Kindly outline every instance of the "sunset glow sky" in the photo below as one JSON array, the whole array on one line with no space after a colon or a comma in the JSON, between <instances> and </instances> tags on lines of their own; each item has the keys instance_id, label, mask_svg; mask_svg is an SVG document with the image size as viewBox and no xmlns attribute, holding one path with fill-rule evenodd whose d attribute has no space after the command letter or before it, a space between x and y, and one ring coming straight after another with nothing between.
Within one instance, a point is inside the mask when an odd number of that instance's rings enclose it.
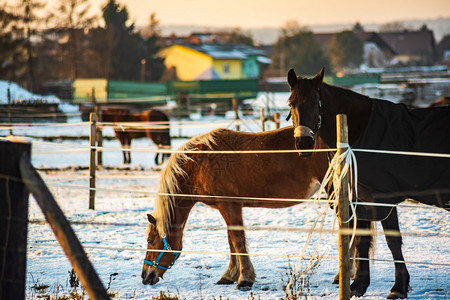
<instances>
[{"instance_id":1,"label":"sunset glow sky","mask_svg":"<svg viewBox=\"0 0 450 300\"><path fill-rule=\"evenodd\" d=\"M135 21L137 25L147 25L151 12L155 12L162 25L204 25L250 28L273 27L282 27L289 21L295 20L301 25L318 25L354 23L358 21L363 24L374 23L381 24L394 21L417 19L434 19L442 17L450 17L450 0L332 0L196 0L123 0L118 2L126 5L131 19ZM108 0L90 0L93 12L99 13Z\"/></svg>"}]
</instances>

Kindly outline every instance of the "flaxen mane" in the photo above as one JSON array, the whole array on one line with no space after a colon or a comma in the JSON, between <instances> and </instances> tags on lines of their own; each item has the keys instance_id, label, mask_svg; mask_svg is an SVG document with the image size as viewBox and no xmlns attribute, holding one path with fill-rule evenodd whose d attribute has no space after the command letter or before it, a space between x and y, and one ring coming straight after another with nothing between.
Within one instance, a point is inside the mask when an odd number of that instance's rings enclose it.
<instances>
[{"instance_id":1,"label":"flaxen mane","mask_svg":"<svg viewBox=\"0 0 450 300\"><path fill-rule=\"evenodd\" d=\"M189 155L188 151L199 151L199 145L205 145L208 149L213 150L212 144L216 144L215 139L216 134L222 130L220 129L216 129L202 135L191 138L188 142L179 148L178 151L186 151L174 153L170 158L161 176L157 194L155 198L155 203L153 215L157 221L157 230L162 235L166 235L168 231L174 206L175 198L169 195L180 193L179 182L178 183L179 178L183 178L187 175L182 165L193 159Z\"/></svg>"}]
</instances>

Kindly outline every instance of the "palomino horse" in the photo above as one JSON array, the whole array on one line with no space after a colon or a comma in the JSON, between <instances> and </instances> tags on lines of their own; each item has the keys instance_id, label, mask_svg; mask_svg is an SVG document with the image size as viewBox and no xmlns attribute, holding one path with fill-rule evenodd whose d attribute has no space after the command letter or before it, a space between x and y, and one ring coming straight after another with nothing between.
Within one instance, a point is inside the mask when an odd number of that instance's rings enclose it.
<instances>
[{"instance_id":1,"label":"palomino horse","mask_svg":"<svg viewBox=\"0 0 450 300\"><path fill-rule=\"evenodd\" d=\"M163 172L155 202L153 216L148 214L148 250L181 250L183 233L188 216L195 203L201 202L219 210L228 227L228 240L231 253L247 254L245 234L243 229L233 229L229 226L243 226L242 207L285 208L302 202L246 199L244 197L262 198L307 199L314 194L328 167L327 153L321 152L314 153L310 160L300 160L296 152L286 153L238 153L234 154L224 153L194 153L200 151L288 150L294 150L294 127L259 133L248 133L222 129L217 129L203 135L192 138L180 150L194 151L187 153L179 152L171 156ZM255 280L255 272L249 257L245 255L231 255L228 267L217 284L232 284L237 282L237 288L244 289L251 287ZM156 284L163 275L173 264L179 255L156 251L147 251L142 272L142 284ZM211 196L205 198L199 195Z\"/></svg>"},{"instance_id":2,"label":"palomino horse","mask_svg":"<svg viewBox=\"0 0 450 300\"><path fill-rule=\"evenodd\" d=\"M298 77L292 68L287 77L291 90L289 101L293 123L295 127L296 149L312 149L319 138L330 147L336 147L336 114L347 114L349 143L350 147L383 150L409 151L450 154L450 106L408 110L405 105L370 98L346 89L323 83L324 68L312 79ZM439 206L448 210L450 206L450 159L446 158L385 154L355 151L357 162L359 201L389 204L397 204L409 197L426 204ZM402 240L400 233L396 208L357 205L357 228L367 228L370 221L381 221L386 236L386 240L395 262L395 282L388 299L407 298L410 277L405 264L401 248ZM352 295L362 296L370 284L369 261L359 259L355 279L351 285ZM371 240L369 236L362 236L356 246L359 257L367 258ZM388 230L397 234L386 234Z\"/></svg>"},{"instance_id":3,"label":"palomino horse","mask_svg":"<svg viewBox=\"0 0 450 300\"><path fill-rule=\"evenodd\" d=\"M139 129L141 128L132 129L116 126L114 128L116 138L119 140L123 149L123 163L127 164L131 163L131 155L129 149L130 148L132 139L146 137L150 138L159 148L170 147L171 144L170 129L168 125L169 118L162 111L154 109L145 111L141 113L135 114L130 113L130 111L126 109L114 108L108 108L102 112L102 121L107 122L119 123L124 122L162 122L165 124L159 124L162 128ZM164 159L169 157L169 154L164 153L160 162L158 152L155 157L155 165L161 165L164 161Z\"/></svg>"}]
</instances>

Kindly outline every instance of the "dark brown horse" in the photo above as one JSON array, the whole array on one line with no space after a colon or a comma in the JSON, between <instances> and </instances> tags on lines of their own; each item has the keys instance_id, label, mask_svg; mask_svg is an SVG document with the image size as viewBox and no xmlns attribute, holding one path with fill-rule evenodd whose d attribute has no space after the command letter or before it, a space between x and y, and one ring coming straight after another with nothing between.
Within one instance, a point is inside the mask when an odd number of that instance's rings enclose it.
<instances>
[{"instance_id":1,"label":"dark brown horse","mask_svg":"<svg viewBox=\"0 0 450 300\"><path fill-rule=\"evenodd\" d=\"M172 265L178 257L178 254L159 252L161 250L181 250L183 233L188 216L192 208L198 201L219 210L228 227L228 240L231 253L247 254L247 248L243 227L242 208L247 207L283 208L300 203L304 199L310 198L316 191L328 167L327 153L321 152L314 153L310 160L300 160L296 152L286 153L203 153L199 151L291 150L295 150L293 137L294 131L293 126L282 129L260 133L248 133L222 129L217 129L203 135L195 137L179 149L191 152L173 154L169 160L161 178L153 214L148 216L148 250L158 250L146 252L142 273L142 284L156 284L163 275ZM232 284L236 282L239 289L251 287L255 280L255 272L249 257L245 255L231 255L228 267L217 284ZM293 201L265 200L261 198L300 199Z\"/></svg>"},{"instance_id":2,"label":"dark brown horse","mask_svg":"<svg viewBox=\"0 0 450 300\"><path fill-rule=\"evenodd\" d=\"M336 114L347 114L349 143L351 147L380 150L408 151L444 154L433 157L385 154L356 151L358 177L359 201L389 204L397 204L408 198L412 198L425 204L438 206L446 209L450 209L450 158L441 157L450 154L450 107L425 108L421 109L409 109L404 105L370 98L342 88L323 83L324 69L311 79L298 77L292 68L287 77L291 90L289 101L293 123L295 127L295 144L297 149L312 149L319 138L330 147L336 147ZM358 221L356 226L363 229L368 227L371 221L381 221L386 236L386 240L395 262L395 283L388 298L406 298L409 286L409 276L401 250L402 240L400 233L396 208L358 205L357 210ZM362 296L370 284L369 261L359 259L357 269L356 278L351 285L352 295ZM356 246L359 257L367 259L371 240L369 236L361 236ZM387 235L388 231L396 233Z\"/></svg>"},{"instance_id":3,"label":"dark brown horse","mask_svg":"<svg viewBox=\"0 0 450 300\"><path fill-rule=\"evenodd\" d=\"M162 111L154 109L145 111L141 113L130 113L130 111L126 109L116 108L108 108L102 112L102 121L105 122L119 123L130 122L153 122L155 127L155 128L136 127L136 123L135 126L123 124L114 126L115 136L119 141L123 149L123 163L127 164L131 163L131 154L129 150L132 139L147 137L151 139L156 144L158 148L167 148L171 146L171 141L169 123L169 118ZM170 154L163 153L161 160L159 160L159 153L157 153L155 157L155 164L159 165L163 163L164 159L168 158Z\"/></svg>"}]
</instances>

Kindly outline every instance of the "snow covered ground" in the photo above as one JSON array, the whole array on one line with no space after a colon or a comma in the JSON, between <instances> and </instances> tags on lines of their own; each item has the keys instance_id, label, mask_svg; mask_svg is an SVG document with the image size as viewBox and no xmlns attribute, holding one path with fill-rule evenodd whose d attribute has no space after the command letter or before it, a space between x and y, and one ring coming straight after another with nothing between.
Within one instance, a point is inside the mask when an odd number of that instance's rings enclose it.
<instances>
[{"instance_id":1,"label":"snow covered ground","mask_svg":"<svg viewBox=\"0 0 450 300\"><path fill-rule=\"evenodd\" d=\"M58 98L52 95L44 95L46 96L34 94L23 88L17 84L13 82L9 82L0 80L0 104L8 104L8 88L10 91L10 96L12 100L43 100L49 103L58 103L60 102Z\"/></svg>"},{"instance_id":2,"label":"snow covered ground","mask_svg":"<svg viewBox=\"0 0 450 300\"><path fill-rule=\"evenodd\" d=\"M302 204L289 208L273 210L258 208L244 210L245 225L256 229L246 231L250 252L255 254L252 259L257 275L257 280L251 291L240 291L231 286L214 285L228 265L228 246L225 224L218 211L201 204L195 206L189 217L184 234L184 250L195 253L183 254L172 269L166 272L164 279L154 286L143 286L140 278L146 243L146 214L153 212L154 196L161 172L153 166L154 152L132 152L132 168L128 171L121 165L122 157L118 141L105 141L105 147L109 148L104 154L105 165L118 168L111 170L101 169L97 174L96 211L88 210L88 170L70 169L40 172L69 220L92 224L73 224L74 229L105 286L109 285L112 292L118 292L116 299L151 299L162 291L166 294L177 295L181 299L279 299L285 296L283 287L288 279L289 265L294 266L298 259L273 255L298 255L307 239L307 231L318 214L313 204ZM406 202L399 207L400 226L404 234L404 254L411 277L411 289L408 299L450 299L450 214L440 209ZM27 262L27 299L38 298L33 285L45 284L50 286L49 293L53 295L69 290L69 273L71 266L48 225L34 222L44 219L34 199L30 198L29 220L33 221L29 224ZM61 168L71 166L87 166L89 154L86 149L87 140L57 141L65 146L44 143L39 139L34 139L32 162L37 168ZM339 294L338 287L330 283L338 270L336 235L323 234L321 252L327 250L326 255L309 279L308 298L337 299ZM374 261L371 265L371 284L363 299L385 299L393 284L394 276L394 264L383 260L392 260L379 224ZM70 126L14 129L14 134L40 135L59 134L79 136L88 135L88 127L74 123ZM206 126L181 129L181 135L198 134L219 126L235 128L227 119L210 119ZM147 139L133 141L133 149L153 149L154 145ZM259 125L257 119L241 126L242 130L257 131ZM331 210L324 228L331 228L333 218ZM184 143L186 139L175 139L172 144L175 148ZM255 230L259 227L272 227L280 230ZM178 134L180 129L173 125L172 135ZM106 128L103 134L112 135L112 128ZM81 148L74 152L72 146ZM8 134L0 130L0 136ZM317 235L313 235L313 241L317 241ZM307 254L312 252L312 248L308 248ZM288 228L297 230L282 230Z\"/></svg>"}]
</instances>

